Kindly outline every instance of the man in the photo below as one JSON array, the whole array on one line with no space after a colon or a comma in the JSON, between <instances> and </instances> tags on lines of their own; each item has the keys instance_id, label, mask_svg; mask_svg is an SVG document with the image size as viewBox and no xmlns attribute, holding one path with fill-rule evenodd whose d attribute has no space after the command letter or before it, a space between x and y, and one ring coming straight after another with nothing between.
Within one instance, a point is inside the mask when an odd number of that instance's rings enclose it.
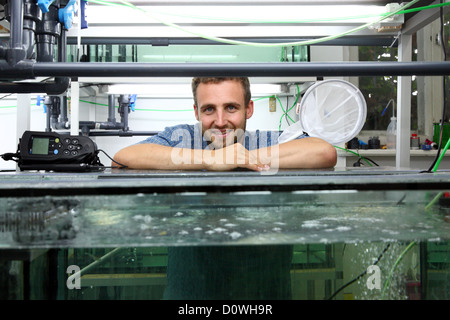
<instances>
[{"instance_id":1,"label":"man","mask_svg":"<svg viewBox=\"0 0 450 320\"><path fill-rule=\"evenodd\" d=\"M301 136L301 138L278 145L277 140L279 133L266 135L263 140L258 134L245 141L246 133L246 122L253 114L254 108L253 103L250 99L250 85L247 78L193 78L192 85L194 100L194 110L198 125L185 125L168 128L158 135L149 138L142 143L130 146L119 151L114 158L117 162L134 169L202 170L228 171L239 167L257 171L267 171L271 167L282 168L322 168L333 167L336 163L336 150L329 143L317 138ZM246 141L250 146L260 146L252 150L244 147ZM259 145L258 140L264 142Z\"/></svg>"},{"instance_id":2,"label":"man","mask_svg":"<svg viewBox=\"0 0 450 320\"><path fill-rule=\"evenodd\" d=\"M240 168L263 172L286 168L322 168L333 167L336 163L336 152L333 146L322 140L303 135L298 139L278 145L279 132L259 132L251 133L246 131L246 121L253 115L254 107L251 100L250 85L247 78L194 78L192 82L195 117L200 122L196 125L183 125L167 128L162 132L138 144L124 148L115 155L115 161L134 169L199 170L227 171ZM287 299L291 298L290 271L293 249L291 245L258 245L256 246L227 246L169 247L168 252L168 284L165 294L166 299Z\"/></svg>"}]
</instances>

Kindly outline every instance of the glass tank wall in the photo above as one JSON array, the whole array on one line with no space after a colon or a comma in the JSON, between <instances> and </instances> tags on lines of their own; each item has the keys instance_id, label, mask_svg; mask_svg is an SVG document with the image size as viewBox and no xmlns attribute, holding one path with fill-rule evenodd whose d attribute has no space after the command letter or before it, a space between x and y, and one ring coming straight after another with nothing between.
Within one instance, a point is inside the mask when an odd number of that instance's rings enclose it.
<instances>
[{"instance_id":1,"label":"glass tank wall","mask_svg":"<svg viewBox=\"0 0 450 320\"><path fill-rule=\"evenodd\" d=\"M287 192L255 191L217 192L141 193L122 195L96 195L17 197L0 197L0 290L3 299L301 299L448 299L450 294L449 223L450 207L448 193L444 190L393 190L381 191L341 190L302 190Z\"/></svg>"}]
</instances>

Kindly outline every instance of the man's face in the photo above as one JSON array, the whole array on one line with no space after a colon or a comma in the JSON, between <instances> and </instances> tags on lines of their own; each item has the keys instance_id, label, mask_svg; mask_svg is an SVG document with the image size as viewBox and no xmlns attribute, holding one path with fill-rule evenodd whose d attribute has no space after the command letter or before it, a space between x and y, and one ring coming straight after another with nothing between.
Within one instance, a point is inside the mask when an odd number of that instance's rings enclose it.
<instances>
[{"instance_id":1,"label":"man's face","mask_svg":"<svg viewBox=\"0 0 450 320\"><path fill-rule=\"evenodd\" d=\"M206 140L211 142L215 148L221 148L241 141L246 127L246 120L252 116L253 112L253 101L250 101L248 106L245 105L244 94L244 89L239 81L230 80L219 83L198 84L197 93L197 106L194 105L196 119L201 122L203 135Z\"/></svg>"}]
</instances>

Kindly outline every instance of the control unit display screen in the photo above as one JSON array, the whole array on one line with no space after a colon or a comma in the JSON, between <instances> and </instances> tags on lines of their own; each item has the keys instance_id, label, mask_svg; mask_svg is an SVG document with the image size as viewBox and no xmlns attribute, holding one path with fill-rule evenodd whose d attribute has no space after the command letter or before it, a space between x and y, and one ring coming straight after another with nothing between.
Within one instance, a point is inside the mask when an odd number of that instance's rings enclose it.
<instances>
[{"instance_id":1,"label":"control unit display screen","mask_svg":"<svg viewBox=\"0 0 450 320\"><path fill-rule=\"evenodd\" d=\"M19 157L18 164L21 170L36 170L59 171L79 171L102 170L104 166L101 163L97 155L98 151L94 142L88 136L62 134L54 132L25 131L19 141L18 152Z\"/></svg>"},{"instance_id":2,"label":"control unit display screen","mask_svg":"<svg viewBox=\"0 0 450 320\"><path fill-rule=\"evenodd\" d=\"M49 146L50 140L47 138L38 138L37 137L33 138L33 139L31 151L31 154L36 155L47 155L49 150Z\"/></svg>"},{"instance_id":3,"label":"control unit display screen","mask_svg":"<svg viewBox=\"0 0 450 320\"><path fill-rule=\"evenodd\" d=\"M88 159L93 159L96 155L96 147L93 141L89 137L79 136L61 135L54 132L47 132L43 133L39 132L27 131L23 135L19 147L22 160L22 163L29 162L35 163L40 162L48 163L52 162L65 163L80 163Z\"/></svg>"}]
</instances>

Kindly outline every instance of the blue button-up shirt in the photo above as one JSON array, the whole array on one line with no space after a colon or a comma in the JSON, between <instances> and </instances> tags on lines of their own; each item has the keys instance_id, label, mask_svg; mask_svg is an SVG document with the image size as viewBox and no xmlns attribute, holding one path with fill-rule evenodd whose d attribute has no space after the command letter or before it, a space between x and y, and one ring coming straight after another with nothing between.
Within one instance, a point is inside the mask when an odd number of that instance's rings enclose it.
<instances>
[{"instance_id":1,"label":"blue button-up shirt","mask_svg":"<svg viewBox=\"0 0 450 320\"><path fill-rule=\"evenodd\" d=\"M164 130L155 135L148 138L140 143L150 143L172 147L195 149L209 149L209 142L202 135L200 124L198 123L194 125L184 124L164 128ZM245 134L244 147L248 150L254 150L278 144L278 139L282 131L263 131L257 130L255 131L246 131ZM305 133L298 138L302 138L306 136Z\"/></svg>"}]
</instances>

